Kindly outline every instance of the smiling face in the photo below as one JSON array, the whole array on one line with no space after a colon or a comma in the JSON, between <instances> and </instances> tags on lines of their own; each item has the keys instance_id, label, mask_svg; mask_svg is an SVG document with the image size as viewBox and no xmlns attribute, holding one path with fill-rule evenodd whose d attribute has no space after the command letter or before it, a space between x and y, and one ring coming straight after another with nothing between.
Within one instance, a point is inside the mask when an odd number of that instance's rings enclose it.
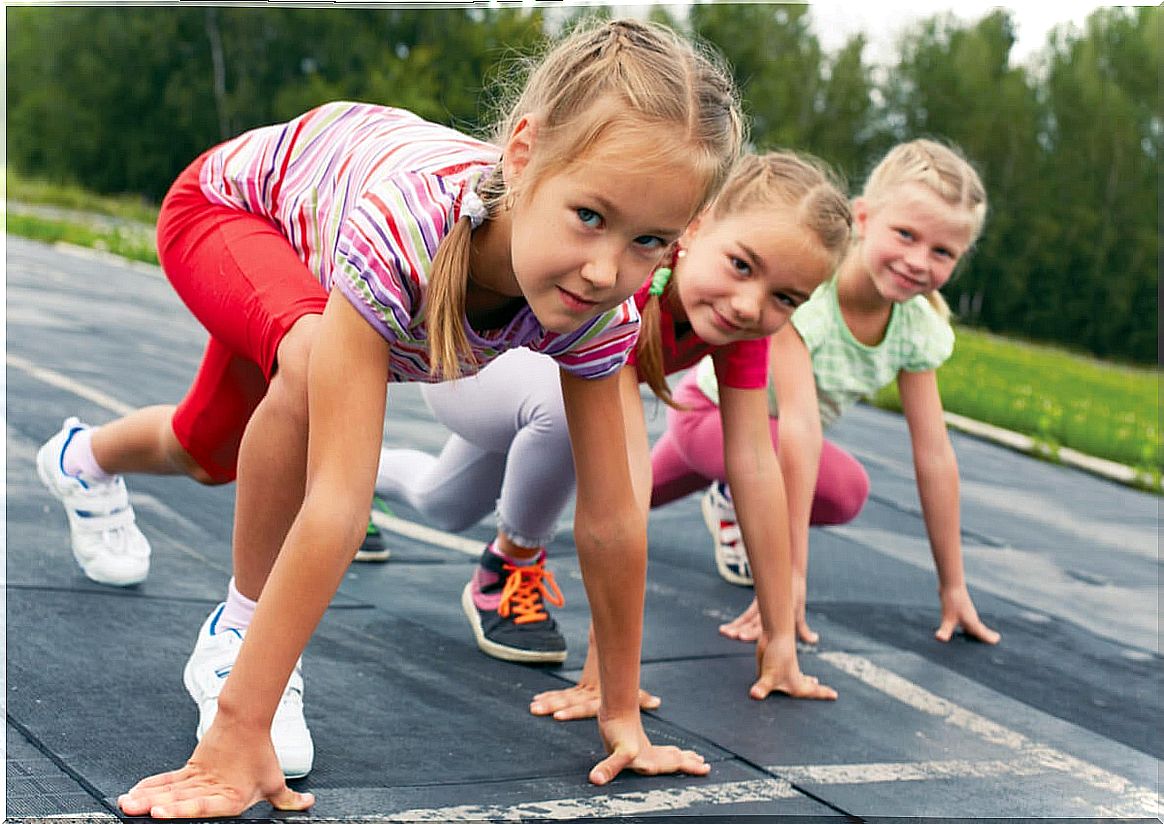
<instances>
[{"instance_id":1,"label":"smiling face","mask_svg":"<svg viewBox=\"0 0 1164 824\"><path fill-rule=\"evenodd\" d=\"M512 175L519 185L511 213L510 256L515 283L542 325L553 332L566 333L626 300L647 278L673 242L678 239L703 195L703 185L675 164L630 162L626 159L658 154L653 147L634 145L634 141L612 139L598 144L562 171L546 172L532 182L520 179L528 169L519 155Z\"/></svg>"},{"instance_id":2,"label":"smiling face","mask_svg":"<svg viewBox=\"0 0 1164 824\"><path fill-rule=\"evenodd\" d=\"M859 197L854 204L854 224L861 239L860 260L878 293L886 300L900 302L940 289L951 277L957 263L970 247L973 237L973 223L966 210L948 204L926 186L915 182L895 187L874 203Z\"/></svg>"},{"instance_id":3,"label":"smiling face","mask_svg":"<svg viewBox=\"0 0 1164 824\"><path fill-rule=\"evenodd\" d=\"M676 285L680 308L696 334L707 343L718 346L741 340L767 337L780 329L795 310L830 273L835 261L815 236L777 206L759 205L721 217L707 212L688 229L682 242L686 253L678 265Z\"/></svg>"}]
</instances>

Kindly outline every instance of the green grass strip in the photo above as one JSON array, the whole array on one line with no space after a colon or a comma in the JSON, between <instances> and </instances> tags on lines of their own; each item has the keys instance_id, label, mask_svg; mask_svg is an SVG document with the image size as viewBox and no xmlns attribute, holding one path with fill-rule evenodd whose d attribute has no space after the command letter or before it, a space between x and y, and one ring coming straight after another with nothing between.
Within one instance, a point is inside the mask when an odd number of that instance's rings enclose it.
<instances>
[{"instance_id":1,"label":"green grass strip","mask_svg":"<svg viewBox=\"0 0 1164 824\"><path fill-rule=\"evenodd\" d=\"M1159 490L1161 471L1164 466L1164 440L1161 435L1159 370L1120 366L1050 347L1014 341L967 328L958 328L954 355L937 371L944 408L967 417L1034 437L1052 457L1060 446L1136 468L1151 479L1149 485ZM873 401L881 407L900 410L900 401L895 384L882 390Z\"/></svg>"},{"instance_id":2,"label":"green grass strip","mask_svg":"<svg viewBox=\"0 0 1164 824\"><path fill-rule=\"evenodd\" d=\"M133 228L103 227L44 217L39 215L12 213L6 214L6 229L8 233L48 243L67 243L78 246L103 250L128 259L154 264L158 263L155 244L151 232Z\"/></svg>"}]
</instances>

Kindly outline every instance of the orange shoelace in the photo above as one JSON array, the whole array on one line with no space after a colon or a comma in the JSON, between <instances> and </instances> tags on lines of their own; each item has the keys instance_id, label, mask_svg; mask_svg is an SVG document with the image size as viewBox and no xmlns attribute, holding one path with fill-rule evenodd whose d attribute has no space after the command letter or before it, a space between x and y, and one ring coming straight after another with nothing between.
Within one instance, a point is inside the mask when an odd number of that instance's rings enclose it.
<instances>
[{"instance_id":1,"label":"orange shoelace","mask_svg":"<svg viewBox=\"0 0 1164 824\"><path fill-rule=\"evenodd\" d=\"M558 607L564 606L564 599L551 572L545 568L542 563L525 566L504 564L503 569L510 572L502 591L501 601L498 606L498 613L503 617L508 617L512 612L515 616L515 623L521 624L545 621L549 617L544 608L543 598Z\"/></svg>"}]
</instances>

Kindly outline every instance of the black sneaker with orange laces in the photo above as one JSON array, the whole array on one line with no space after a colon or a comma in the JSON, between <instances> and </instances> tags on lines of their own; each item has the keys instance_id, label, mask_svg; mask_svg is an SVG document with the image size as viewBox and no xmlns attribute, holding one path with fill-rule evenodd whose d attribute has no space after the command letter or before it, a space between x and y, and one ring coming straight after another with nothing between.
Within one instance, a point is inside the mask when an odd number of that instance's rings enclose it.
<instances>
[{"instance_id":1,"label":"black sneaker with orange laces","mask_svg":"<svg viewBox=\"0 0 1164 824\"><path fill-rule=\"evenodd\" d=\"M561 663L567 656L565 640L555 621L545 610L545 601L559 607L564 605L564 600L551 572L546 569L544 551L530 565L515 565L493 552L487 546L472 577L463 590L462 607L472 627L479 648L488 655L503 660L524 663Z\"/></svg>"}]
</instances>

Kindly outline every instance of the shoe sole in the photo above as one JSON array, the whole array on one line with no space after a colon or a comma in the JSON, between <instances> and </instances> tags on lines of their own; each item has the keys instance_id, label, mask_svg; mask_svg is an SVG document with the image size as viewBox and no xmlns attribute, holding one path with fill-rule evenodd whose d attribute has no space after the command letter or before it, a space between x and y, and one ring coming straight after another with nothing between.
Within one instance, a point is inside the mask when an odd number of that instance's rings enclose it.
<instances>
[{"instance_id":1,"label":"shoe sole","mask_svg":"<svg viewBox=\"0 0 1164 824\"><path fill-rule=\"evenodd\" d=\"M194 687L194 683L191 673L190 660L183 669L183 684L188 694L195 702L199 712L199 720L196 729L196 740L201 741L205 731L202 725L203 721L201 708L202 700L198 696ZM305 768L296 770L289 770L283 767L283 774L286 779L296 779L305 777L309 774L313 766L313 762Z\"/></svg>"},{"instance_id":2,"label":"shoe sole","mask_svg":"<svg viewBox=\"0 0 1164 824\"><path fill-rule=\"evenodd\" d=\"M470 623L479 649L487 655L502 660L519 663L563 663L567 656L567 650L542 652L523 650L505 646L492 641L485 636L472 595L472 582L470 581L463 590L461 600L463 610Z\"/></svg>"},{"instance_id":3,"label":"shoe sole","mask_svg":"<svg viewBox=\"0 0 1164 824\"><path fill-rule=\"evenodd\" d=\"M103 577L90 571L87 567L70 540L70 545L74 559L86 577L95 582L105 585L119 587L127 587L142 583L148 576L148 566L145 573L131 578L115 578ZM36 465L37 475L42 484L52 496L63 504L62 500L57 494L51 480L46 474L41 457L44 446L37 454ZM72 526L69 522L70 535L71 537Z\"/></svg>"},{"instance_id":4,"label":"shoe sole","mask_svg":"<svg viewBox=\"0 0 1164 824\"><path fill-rule=\"evenodd\" d=\"M712 536L715 562L719 575L726 581L734 585L745 587L755 586L752 578L743 576L735 572L724 562L718 549L719 543L717 537L720 527L720 522L718 516L709 504L709 500L705 495L701 502L701 510L705 524Z\"/></svg>"}]
</instances>

